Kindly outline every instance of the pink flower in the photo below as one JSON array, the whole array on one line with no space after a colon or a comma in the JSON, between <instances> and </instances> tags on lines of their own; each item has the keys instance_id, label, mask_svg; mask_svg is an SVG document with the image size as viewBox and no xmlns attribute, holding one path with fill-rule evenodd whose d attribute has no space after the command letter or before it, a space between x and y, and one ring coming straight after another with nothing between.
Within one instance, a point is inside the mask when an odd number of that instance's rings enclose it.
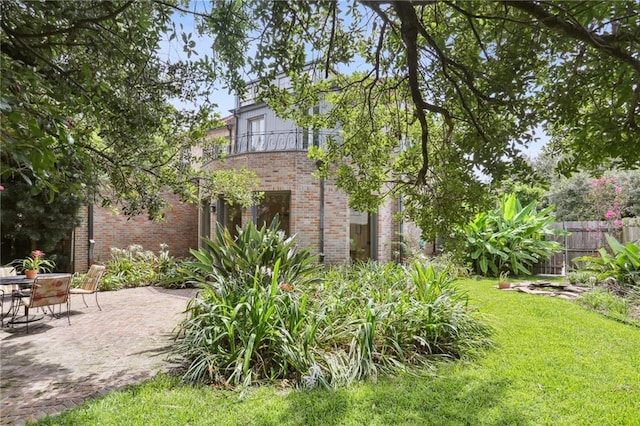
<instances>
[{"instance_id":1,"label":"pink flower","mask_svg":"<svg viewBox=\"0 0 640 426\"><path fill-rule=\"evenodd\" d=\"M616 217L617 215L614 211L610 210L606 212L604 216L608 219L612 219Z\"/></svg>"},{"instance_id":2,"label":"pink flower","mask_svg":"<svg viewBox=\"0 0 640 426\"><path fill-rule=\"evenodd\" d=\"M618 219L614 221L614 225L618 227L620 227L624 225L624 222L622 220Z\"/></svg>"},{"instance_id":3,"label":"pink flower","mask_svg":"<svg viewBox=\"0 0 640 426\"><path fill-rule=\"evenodd\" d=\"M614 208L617 209L619 208L620 204L620 203L616 201L615 203L614 201Z\"/></svg>"},{"instance_id":4,"label":"pink flower","mask_svg":"<svg viewBox=\"0 0 640 426\"><path fill-rule=\"evenodd\" d=\"M4 186L0 185L0 191L4 190Z\"/></svg>"},{"instance_id":5,"label":"pink flower","mask_svg":"<svg viewBox=\"0 0 640 426\"><path fill-rule=\"evenodd\" d=\"M615 192L618 193L618 194L622 192L622 187L620 186L616 186L615 188Z\"/></svg>"}]
</instances>

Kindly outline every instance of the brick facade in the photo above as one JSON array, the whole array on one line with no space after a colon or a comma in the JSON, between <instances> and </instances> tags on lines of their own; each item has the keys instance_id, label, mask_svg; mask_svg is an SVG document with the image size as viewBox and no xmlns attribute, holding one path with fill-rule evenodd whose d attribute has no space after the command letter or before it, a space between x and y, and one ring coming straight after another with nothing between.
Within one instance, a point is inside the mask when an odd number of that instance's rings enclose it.
<instances>
[{"instance_id":1,"label":"brick facade","mask_svg":"<svg viewBox=\"0 0 640 426\"><path fill-rule=\"evenodd\" d=\"M224 161L215 161L208 165L220 169L238 169L243 167L256 173L261 181L260 191L291 191L290 221L291 233L295 235L301 247L308 248L315 254L320 253L321 245L321 181L311 174L317 169L314 161L308 158L307 152L293 151L283 152L255 152L227 157ZM347 196L337 188L333 180L325 180L324 185L324 262L333 264L349 262L350 236L349 218L350 214ZM396 203L390 202L381 208L377 216L377 252L373 257L384 262L395 260L393 249L397 250L398 233L400 228L398 223L394 221L393 216L397 211ZM252 212L248 208L242 212L242 224L252 221ZM215 213L211 217L212 224L218 219Z\"/></svg>"},{"instance_id":2,"label":"brick facade","mask_svg":"<svg viewBox=\"0 0 640 426\"><path fill-rule=\"evenodd\" d=\"M150 221L146 216L139 216L132 218L116 213L111 210L94 206L93 211L93 238L95 242L93 250L93 261L99 263L106 262L110 257L110 251L111 247L124 248L134 244L140 245L145 249L157 252L161 243L167 244L170 254L175 257L189 257L189 248L197 248L198 240L198 213L196 205L180 203L174 195L168 195L164 198L170 205L165 212L165 220L161 222ZM82 223L74 232L74 272L87 272L89 265L89 243L88 208L84 207L80 212Z\"/></svg>"},{"instance_id":3,"label":"brick facade","mask_svg":"<svg viewBox=\"0 0 640 426\"><path fill-rule=\"evenodd\" d=\"M88 220L88 206L83 206L78 213L80 218L81 222L75 230L73 234L72 249L73 252L72 257L72 272L86 272L89 268L89 243Z\"/></svg>"}]
</instances>

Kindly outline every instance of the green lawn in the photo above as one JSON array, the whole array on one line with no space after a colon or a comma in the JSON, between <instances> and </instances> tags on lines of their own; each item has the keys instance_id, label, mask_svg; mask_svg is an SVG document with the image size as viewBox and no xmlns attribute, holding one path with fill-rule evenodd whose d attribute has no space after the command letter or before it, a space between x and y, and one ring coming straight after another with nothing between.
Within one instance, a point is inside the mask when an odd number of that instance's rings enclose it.
<instances>
[{"instance_id":1,"label":"green lawn","mask_svg":"<svg viewBox=\"0 0 640 426\"><path fill-rule=\"evenodd\" d=\"M461 283L471 294L472 303L488 316L495 329L494 339L496 347L475 360L441 364L431 377L404 377L359 385L335 392L319 391L305 392L271 388L257 388L243 394L203 387L189 387L165 377L87 403L60 416L43 420L38 424L161 425L175 424L254 425L581 425L640 425L640 328L622 324L567 301L494 289L495 281L468 281Z\"/></svg>"}]
</instances>

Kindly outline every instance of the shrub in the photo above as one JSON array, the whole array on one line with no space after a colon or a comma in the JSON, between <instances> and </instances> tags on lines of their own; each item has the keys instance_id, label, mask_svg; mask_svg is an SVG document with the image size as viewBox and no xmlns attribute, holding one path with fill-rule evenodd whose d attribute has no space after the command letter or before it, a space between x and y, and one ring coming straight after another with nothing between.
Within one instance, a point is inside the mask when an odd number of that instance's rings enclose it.
<instances>
[{"instance_id":1,"label":"shrub","mask_svg":"<svg viewBox=\"0 0 640 426\"><path fill-rule=\"evenodd\" d=\"M640 286L640 246L636 243L621 244L617 239L610 235L606 234L606 240L611 250L611 254L602 247L599 251L599 256L582 256L573 260L582 270L591 271L597 274L598 279L601 281L609 277L614 277L622 286Z\"/></svg>"},{"instance_id":2,"label":"shrub","mask_svg":"<svg viewBox=\"0 0 640 426\"><path fill-rule=\"evenodd\" d=\"M313 339L313 330L309 325L306 313L306 299L295 294L295 287L290 284L279 284L280 260L276 259L269 285L265 287L263 278L257 270L250 284L237 282L235 277L226 279L217 286L206 286L198 296L190 301L187 309L188 317L181 325L175 350L190 362L184 377L190 381L206 380L247 385L266 379L300 379L299 371L306 371L311 363L308 351L309 341Z\"/></svg>"},{"instance_id":3,"label":"shrub","mask_svg":"<svg viewBox=\"0 0 640 426\"><path fill-rule=\"evenodd\" d=\"M314 309L319 319L317 337L316 361L325 381L335 386L380 375L393 374L399 371L415 371L431 364L434 358L458 358L488 344L489 328L478 320L467 304L467 296L459 291L454 284L454 278L447 268L439 271L418 261L409 266L394 265L362 264L349 268L334 268L329 270L320 287L315 290Z\"/></svg>"},{"instance_id":4,"label":"shrub","mask_svg":"<svg viewBox=\"0 0 640 426\"><path fill-rule=\"evenodd\" d=\"M292 379L300 381L300 371L305 371L310 367L309 342L313 340L313 330L309 322L310 316L306 314L307 297L298 290L317 279L319 268L309 250L297 250L294 237L286 238L280 230L277 216L269 226L258 229L251 223L241 230L237 238L233 238L227 229L217 227L214 240L204 239L205 247L192 253L197 260L186 263L191 279L204 287L199 295L190 301L187 310L188 318L180 325L176 349L190 363L184 376L188 381L211 380L246 385L266 379Z\"/></svg>"},{"instance_id":5,"label":"shrub","mask_svg":"<svg viewBox=\"0 0 640 426\"><path fill-rule=\"evenodd\" d=\"M584 270L580 270L576 271L573 271L567 274L567 279L571 284L586 285L592 286L596 284L597 280L595 276L592 272Z\"/></svg>"},{"instance_id":6,"label":"shrub","mask_svg":"<svg viewBox=\"0 0 640 426\"><path fill-rule=\"evenodd\" d=\"M561 235L566 231L550 228L555 219L552 213L553 206L548 207L539 212L536 211L537 202L532 202L523 208L514 193L501 198L499 205L495 210L478 214L464 229L467 241L467 252L476 272L482 274L496 277L503 272L508 272L513 275L531 275L531 266L559 251L561 247L559 243L545 239L546 236Z\"/></svg>"},{"instance_id":7,"label":"shrub","mask_svg":"<svg viewBox=\"0 0 640 426\"><path fill-rule=\"evenodd\" d=\"M582 295L580 299L580 303L609 317L617 320L625 322L629 321L628 317L629 307L628 301L623 298L603 289L597 288Z\"/></svg>"},{"instance_id":8,"label":"shrub","mask_svg":"<svg viewBox=\"0 0 640 426\"><path fill-rule=\"evenodd\" d=\"M252 286L254 277L258 274L262 279L264 285L269 285L271 280L271 274L277 260L280 261L280 279L283 283L298 284L303 280L318 278L315 273L318 269L317 257L310 254L309 250L297 250L294 236L286 238L282 230L278 230L279 223L277 215L268 228L264 226L258 230L253 223L249 223L234 239L226 228L218 226L213 241L203 237L205 248L190 251L197 260L188 264L189 270L195 272L191 278L196 281L204 284L221 283Z\"/></svg>"},{"instance_id":9,"label":"shrub","mask_svg":"<svg viewBox=\"0 0 640 426\"><path fill-rule=\"evenodd\" d=\"M163 263L159 268L158 274L155 285L159 287L168 288L184 288L196 286L199 284L191 279L194 273L191 267L193 262L190 260L179 260L173 259L169 262Z\"/></svg>"},{"instance_id":10,"label":"shrub","mask_svg":"<svg viewBox=\"0 0 640 426\"><path fill-rule=\"evenodd\" d=\"M488 344L488 327L480 322L468 307L466 295L459 292L453 283L454 278L448 268L439 269L416 262L412 266L367 264L330 268L320 280L320 269L312 263L313 257L306 251L298 252L290 239L284 239L274 223L267 229L257 230L249 224L235 240L224 230L218 230L215 241L207 242L208 250L194 251L193 276L204 288L188 305L187 316L178 329L174 351L186 360L185 379L191 381L212 381L246 385L266 380L285 379L300 387L334 386L398 371L412 371L430 364L434 358L458 358Z\"/></svg>"},{"instance_id":11,"label":"shrub","mask_svg":"<svg viewBox=\"0 0 640 426\"><path fill-rule=\"evenodd\" d=\"M162 243L157 254L150 250L146 250L140 245L132 245L125 249L112 248L110 258L106 265L106 270L100 285L101 290L117 290L122 288L143 286L169 282L179 286L186 280L178 269L179 265L178 261L169 255L168 246Z\"/></svg>"}]
</instances>

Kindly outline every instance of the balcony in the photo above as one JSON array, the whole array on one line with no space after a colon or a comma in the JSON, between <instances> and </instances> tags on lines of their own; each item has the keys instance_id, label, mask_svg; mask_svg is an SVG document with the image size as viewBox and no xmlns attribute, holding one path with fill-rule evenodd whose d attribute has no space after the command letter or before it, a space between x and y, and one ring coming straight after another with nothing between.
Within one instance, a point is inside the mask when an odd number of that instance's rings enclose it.
<instances>
[{"instance_id":1,"label":"balcony","mask_svg":"<svg viewBox=\"0 0 640 426\"><path fill-rule=\"evenodd\" d=\"M305 151L311 146L324 146L329 137L337 138L337 132L327 131L318 131L297 129L287 131L255 133L251 134L247 133L236 136L236 140L226 146L219 146L216 152L212 153L212 159L218 157L224 152L228 156L255 152Z\"/></svg>"}]
</instances>

